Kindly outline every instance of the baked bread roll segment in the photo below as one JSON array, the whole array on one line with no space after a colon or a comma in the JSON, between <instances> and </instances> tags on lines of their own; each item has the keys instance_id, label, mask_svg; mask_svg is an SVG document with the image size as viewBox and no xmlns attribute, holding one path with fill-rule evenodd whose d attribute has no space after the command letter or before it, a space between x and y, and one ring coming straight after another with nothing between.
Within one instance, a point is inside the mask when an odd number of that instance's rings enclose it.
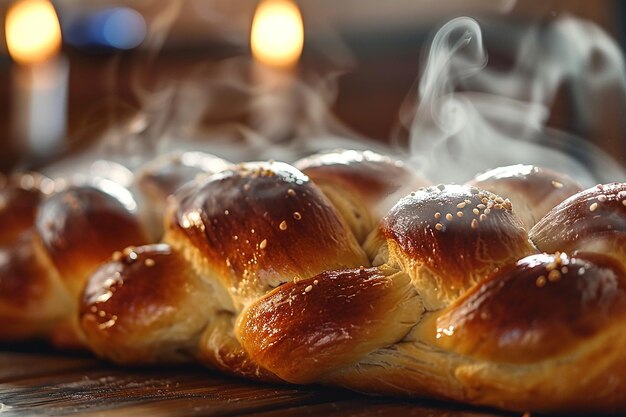
<instances>
[{"instance_id":1,"label":"baked bread roll segment","mask_svg":"<svg viewBox=\"0 0 626 417\"><path fill-rule=\"evenodd\" d=\"M146 165L131 190L98 175L88 180L77 178L81 185L70 185L64 180L54 180L35 173L16 174L9 177L0 176L0 302L0 340L26 340L36 338L47 338L56 346L66 348L85 348L82 332L78 325L78 300L89 275L115 251L129 245L141 245L162 235L163 210L167 196L184 183L199 174L212 173L227 166L227 162L214 156L197 152L187 152L165 157ZM160 211L160 218L156 226L146 214L148 206Z\"/></svg>"},{"instance_id":2,"label":"baked bread roll segment","mask_svg":"<svg viewBox=\"0 0 626 417\"><path fill-rule=\"evenodd\" d=\"M582 190L582 186L568 176L549 169L535 166L518 164L493 169L477 176L467 184L491 191L496 194L509 198L513 204L524 225L528 229L532 228L545 214L562 201Z\"/></svg>"},{"instance_id":3,"label":"baked bread roll segment","mask_svg":"<svg viewBox=\"0 0 626 417\"><path fill-rule=\"evenodd\" d=\"M237 375L268 381L281 380L273 372L259 365L240 344L235 335L235 323L243 308L256 301L270 290L295 280L307 279L326 271L369 266L369 261L344 221L330 202L308 178L292 166L277 161L241 164L205 178L200 178L180 189L171 201L167 212L165 241L169 249L156 259L153 248L143 246L132 250L137 259L131 263L113 259L102 266L90 280L81 302L81 321L89 344L99 355L119 363L141 363L172 359L170 352L188 352L209 366ZM185 305L182 310L146 323L143 318L152 317L158 309L170 310L176 305ZM191 291L169 291L169 287L190 287ZM143 255L153 258L154 263L138 262ZM186 320L186 325L175 326L178 320ZM108 322L108 316L117 316L114 322Z\"/></svg>"},{"instance_id":4,"label":"baked bread roll segment","mask_svg":"<svg viewBox=\"0 0 626 417\"><path fill-rule=\"evenodd\" d=\"M354 365L339 370L323 379L327 384L338 384L361 392L396 395L425 396L511 410L578 413L585 412L616 412L626 409L626 362L621 348L626 342L622 329L626 304L624 271L615 260L599 254L584 255L578 258L564 255L536 254L525 258L493 274L444 309L425 313L424 317L403 340L370 353Z\"/></svg>"},{"instance_id":5,"label":"baked bread roll segment","mask_svg":"<svg viewBox=\"0 0 626 417\"><path fill-rule=\"evenodd\" d=\"M578 251L587 251L608 254L620 261L626 266L626 183L611 183L596 186L574 195L560 204L547 214L529 233L532 240L539 249L546 252L565 251L569 252Z\"/></svg>"},{"instance_id":6,"label":"baked bread roll segment","mask_svg":"<svg viewBox=\"0 0 626 417\"><path fill-rule=\"evenodd\" d=\"M337 285L321 294L310 280L318 280L318 286L329 273L278 288L248 307L242 315L235 333L251 357L283 379L295 383L320 382L369 393L433 397L507 409L558 412L612 412L626 409L626 369L621 347L626 341L621 331L626 310L625 275L620 257L588 252L575 255L537 253L508 199L468 186L440 186L419 190L401 200L389 213L367 243L375 263L395 277L411 277L412 288L393 304L404 308L380 308L374 303L370 304L378 319L397 326L381 337L376 325L367 325L371 333L362 332L359 325L368 321L368 313L359 311L357 297L367 302L367 295L333 297L344 287ZM615 198L599 198L617 207L621 185L599 187L608 195L610 187ZM348 318L326 313L329 304L348 313ZM547 219L564 210L567 201L549 212ZM568 200L587 200L588 190ZM624 212L621 207L619 216L610 221L622 224ZM337 331L348 327L354 333ZM400 332L398 323L408 325Z\"/></svg>"},{"instance_id":7,"label":"baked bread roll segment","mask_svg":"<svg viewBox=\"0 0 626 417\"><path fill-rule=\"evenodd\" d=\"M50 197L39 208L35 223L38 238L42 246L42 253L47 254L62 278L72 297L77 300L88 276L98 264L109 258L115 250L129 245L146 243L147 238L135 214L120 201L103 191L87 186L69 188Z\"/></svg>"},{"instance_id":8,"label":"baked bread roll segment","mask_svg":"<svg viewBox=\"0 0 626 417\"><path fill-rule=\"evenodd\" d=\"M40 203L46 195L54 191L54 183L49 179L38 174L32 173L26 173L21 175L15 175L8 177L0 174L0 245L9 245L20 238L22 233L31 229L37 209Z\"/></svg>"},{"instance_id":9,"label":"baked bread roll segment","mask_svg":"<svg viewBox=\"0 0 626 417\"><path fill-rule=\"evenodd\" d=\"M259 162L242 164L212 176L194 187L185 188L177 195L169 217L165 240L184 254L202 276L218 280L230 295L233 305L238 308L248 304L279 285L297 279L305 279L327 270L368 265L368 259L343 220L330 202L308 178L292 166L278 162Z\"/></svg>"},{"instance_id":10,"label":"baked bread roll segment","mask_svg":"<svg viewBox=\"0 0 626 417\"><path fill-rule=\"evenodd\" d=\"M383 268L360 268L326 272L308 279L286 284L274 290L243 312L237 326L236 333L243 346L254 360L286 381L294 383L314 383L339 368L355 363L364 355L379 348L392 344L403 338L419 319L423 308L407 275Z\"/></svg>"},{"instance_id":11,"label":"baked bread roll segment","mask_svg":"<svg viewBox=\"0 0 626 417\"><path fill-rule=\"evenodd\" d=\"M402 162L370 151L338 150L330 152L317 154L298 160L293 164L312 180L330 200L348 223L357 240L361 243L376 227L379 221L400 198L419 187L430 185L430 182L418 175Z\"/></svg>"},{"instance_id":12,"label":"baked bread roll segment","mask_svg":"<svg viewBox=\"0 0 626 417\"><path fill-rule=\"evenodd\" d=\"M455 368L455 376L466 388L465 395L474 402L521 410L527 407L544 411L594 412L623 410L626 390L626 359L620 346L625 346L626 338L623 333L623 324L626 317L626 274L616 259L603 255L586 253L573 258L563 254L530 256L494 275L429 321L431 342L455 354L462 354L466 363Z\"/></svg>"},{"instance_id":13,"label":"baked bread roll segment","mask_svg":"<svg viewBox=\"0 0 626 417\"><path fill-rule=\"evenodd\" d=\"M414 285L428 310L440 308L446 305L494 270L535 251L528 239L527 233L509 200L475 187L455 185L439 185L421 189L401 199L383 219L377 232L371 236L367 244L368 251L374 260L374 265L387 264L401 269L410 275Z\"/></svg>"},{"instance_id":14,"label":"baked bread roll segment","mask_svg":"<svg viewBox=\"0 0 626 417\"><path fill-rule=\"evenodd\" d=\"M191 269L186 261L166 244L127 247L123 252L116 252L110 261L100 266L90 279L84 291L80 309L81 325L92 350L100 356L109 358L118 363L129 364L188 361L196 352L199 338L210 316L214 312L210 289Z\"/></svg>"},{"instance_id":15,"label":"baked bread roll segment","mask_svg":"<svg viewBox=\"0 0 626 417\"><path fill-rule=\"evenodd\" d=\"M45 263L45 258L38 254L33 244L32 232L27 232L11 244L0 246L0 341L17 341L38 338L42 339L49 335L58 325L61 320L67 317L72 313L71 306L75 303L71 298L63 286L59 276L51 265Z\"/></svg>"}]
</instances>

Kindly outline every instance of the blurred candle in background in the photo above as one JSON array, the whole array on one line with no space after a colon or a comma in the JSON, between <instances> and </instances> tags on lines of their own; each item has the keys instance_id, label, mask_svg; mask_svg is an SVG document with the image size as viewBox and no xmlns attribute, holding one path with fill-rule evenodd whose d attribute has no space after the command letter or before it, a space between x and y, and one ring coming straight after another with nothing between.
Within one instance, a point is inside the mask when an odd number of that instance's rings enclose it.
<instances>
[{"instance_id":1,"label":"blurred candle in background","mask_svg":"<svg viewBox=\"0 0 626 417\"><path fill-rule=\"evenodd\" d=\"M58 149L66 133L69 66L67 59L60 53L62 38L59 20L52 3L46 0L20 0L11 5L6 14L5 28L7 48L15 64L11 71L13 90L12 134L21 142L17 145L21 150L35 156L42 156Z\"/></svg>"},{"instance_id":2,"label":"blurred candle in background","mask_svg":"<svg viewBox=\"0 0 626 417\"><path fill-rule=\"evenodd\" d=\"M251 104L252 125L262 135L274 141L288 139L293 130L297 115L297 100L296 96L297 80L297 64L302 52L304 40L304 32L302 16L298 7L294 2L287 0L262 0L256 8L251 28L250 44L253 57L251 78L256 93Z\"/></svg>"}]
</instances>

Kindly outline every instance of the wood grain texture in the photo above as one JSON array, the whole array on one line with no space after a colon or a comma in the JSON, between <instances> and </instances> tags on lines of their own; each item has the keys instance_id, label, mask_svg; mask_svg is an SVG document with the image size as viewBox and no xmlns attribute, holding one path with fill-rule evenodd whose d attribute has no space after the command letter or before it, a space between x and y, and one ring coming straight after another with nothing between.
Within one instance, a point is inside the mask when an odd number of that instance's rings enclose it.
<instances>
[{"instance_id":1,"label":"wood grain texture","mask_svg":"<svg viewBox=\"0 0 626 417\"><path fill-rule=\"evenodd\" d=\"M0 351L0 416L56 416L77 415L95 417L142 416L230 416L234 415L281 416L301 415L312 416L381 416L386 415L468 417L504 416L505 414L444 403L421 401L408 402L387 398L370 398L346 391L316 387L277 386L256 384L219 375L196 365L153 368L122 368L109 365L87 356L70 356L49 352L20 352Z\"/></svg>"}]
</instances>

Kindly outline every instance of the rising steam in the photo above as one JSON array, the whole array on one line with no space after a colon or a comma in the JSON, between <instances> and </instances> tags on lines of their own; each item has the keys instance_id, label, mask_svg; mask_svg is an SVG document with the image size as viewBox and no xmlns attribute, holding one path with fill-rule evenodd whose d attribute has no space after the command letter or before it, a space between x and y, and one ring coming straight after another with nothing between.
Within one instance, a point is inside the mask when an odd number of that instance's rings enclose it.
<instances>
[{"instance_id":1,"label":"rising steam","mask_svg":"<svg viewBox=\"0 0 626 417\"><path fill-rule=\"evenodd\" d=\"M575 86L575 100L591 120L597 116L594 112L600 92L609 87L621 97L616 106L626 107L626 72L624 58L618 45L596 25L571 17L563 17L544 25L531 28L522 40L512 69L498 72L489 67L480 27L476 21L465 17L454 19L442 27L434 36L414 101L406 103L401 111L401 120L408 129L410 138L399 146L386 146L357 134L335 117L329 109L337 93L337 77L347 67L319 76L308 74L305 80L295 78L291 90L294 107L290 140L266 137L245 121L259 98L277 93L251 81L249 57L238 57L192 67L183 77L148 85L140 79L155 63L156 55L180 9L180 2L174 2L152 20L147 41L152 49L137 56L135 90L141 106L132 120L109 119L113 122L92 151L83 155L80 164L74 160L47 171L54 177L70 171L93 172L92 162L100 158L115 161L132 170L147 160L173 149L183 149L207 151L233 161L268 159L291 161L310 153L338 147L373 150L403 157L432 180L438 182L464 182L479 172L499 166L523 163L539 165L569 174L583 184L626 180L625 168L587 141L546 127L556 92L565 81ZM503 6L513 6L515 1L503 1ZM286 117L277 112L272 117Z\"/></svg>"},{"instance_id":2,"label":"rising steam","mask_svg":"<svg viewBox=\"0 0 626 417\"><path fill-rule=\"evenodd\" d=\"M464 17L452 20L441 28L434 37L423 76L418 86L419 104L405 106L401 115L409 127L409 160L431 179L442 182L464 181L479 172L499 166L522 163L548 167L568 174L585 184L626 179L624 169L608 155L586 141L547 129L546 124L551 104L558 89L565 80L576 86L587 113L591 115L597 103L585 101L591 91L611 85L620 90L622 99L626 97L626 76L624 59L618 45L596 26L572 17L559 18L546 28L534 27L523 40L513 69L504 73L488 69L487 54L483 45L481 29L475 20Z\"/></svg>"}]
</instances>

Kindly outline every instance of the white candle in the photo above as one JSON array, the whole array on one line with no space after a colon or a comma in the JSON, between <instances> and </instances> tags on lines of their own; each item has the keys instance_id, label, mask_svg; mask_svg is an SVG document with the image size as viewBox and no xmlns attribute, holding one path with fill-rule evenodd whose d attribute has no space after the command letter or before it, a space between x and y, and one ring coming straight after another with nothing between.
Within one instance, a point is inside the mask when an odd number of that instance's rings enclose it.
<instances>
[{"instance_id":1,"label":"white candle","mask_svg":"<svg viewBox=\"0 0 626 417\"><path fill-rule=\"evenodd\" d=\"M12 69L14 110L13 117L13 135L24 140L22 147L29 152L36 155L45 155L57 148L65 136L66 132L67 104L67 96L69 72L68 60L63 57L58 58L34 65L18 66Z\"/></svg>"},{"instance_id":2,"label":"white candle","mask_svg":"<svg viewBox=\"0 0 626 417\"><path fill-rule=\"evenodd\" d=\"M262 135L274 141L286 139L293 129L297 113L296 85L297 79L297 64L302 52L304 37L302 17L299 9L296 4L289 0L263 0L256 9L251 30L251 48L254 59L251 76L255 95L251 104L252 125Z\"/></svg>"},{"instance_id":3,"label":"white candle","mask_svg":"<svg viewBox=\"0 0 626 417\"><path fill-rule=\"evenodd\" d=\"M67 100L69 65L67 59L60 55L61 37L60 25L54 8L48 0L22 0L13 4L7 13L5 27L8 50L16 64L12 69L13 101L12 127L13 135L21 141L18 146L31 154L44 155L57 148L66 134Z\"/></svg>"}]
</instances>

